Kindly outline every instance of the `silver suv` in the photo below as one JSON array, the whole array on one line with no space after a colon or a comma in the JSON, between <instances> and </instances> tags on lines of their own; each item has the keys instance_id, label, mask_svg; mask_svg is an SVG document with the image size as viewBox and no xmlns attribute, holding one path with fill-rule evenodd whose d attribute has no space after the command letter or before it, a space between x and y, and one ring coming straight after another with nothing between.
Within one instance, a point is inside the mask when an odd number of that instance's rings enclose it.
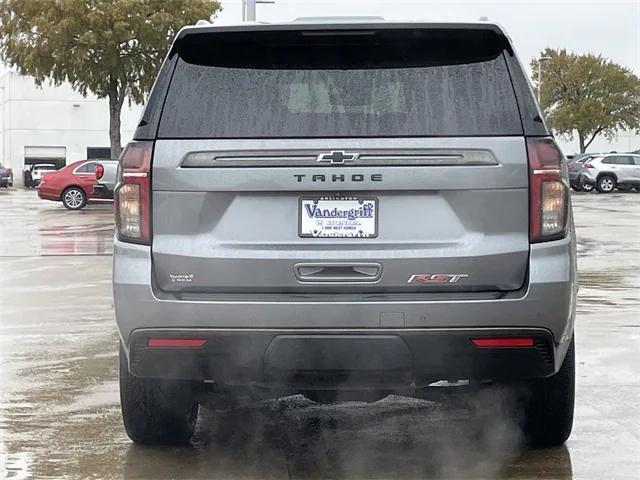
<instances>
[{"instance_id":1,"label":"silver suv","mask_svg":"<svg viewBox=\"0 0 640 480\"><path fill-rule=\"evenodd\" d=\"M608 154L594 157L593 157L584 162L581 172L582 180L583 184L593 185L600 193L611 193L617 188L624 191L633 188L640 189L640 155L632 154Z\"/></svg>"},{"instance_id":2,"label":"silver suv","mask_svg":"<svg viewBox=\"0 0 640 480\"><path fill-rule=\"evenodd\" d=\"M320 402L354 399L377 400L391 393L424 396L443 381L477 387L493 384L518 392L519 406L512 411L530 442L545 445L562 444L572 427L574 390L573 330L577 287L575 243L565 161L541 116L526 76L503 29L492 23L306 23L186 27L179 32L161 69L135 135L121 157L116 192L117 226L113 277L116 314L121 342L121 399L125 427L130 438L139 443L187 443L193 433L199 406L242 392L275 396L298 393Z\"/></svg>"}]
</instances>

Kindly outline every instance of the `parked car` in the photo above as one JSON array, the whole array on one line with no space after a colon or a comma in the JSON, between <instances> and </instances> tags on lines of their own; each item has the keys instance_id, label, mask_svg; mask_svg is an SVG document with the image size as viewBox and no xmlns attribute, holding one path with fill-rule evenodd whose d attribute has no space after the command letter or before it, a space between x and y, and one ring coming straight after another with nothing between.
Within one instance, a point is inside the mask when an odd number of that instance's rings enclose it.
<instances>
[{"instance_id":1,"label":"parked car","mask_svg":"<svg viewBox=\"0 0 640 480\"><path fill-rule=\"evenodd\" d=\"M131 440L147 444L188 442L194 431L200 403L214 405L229 392L301 393L317 402L331 402L345 398L375 400L392 393L425 396L434 382L468 380L471 385L493 385L513 392L519 407L509 410L531 444L561 445L571 433L574 401L574 322L577 287L576 248L566 162L541 116L525 72L506 33L494 23L395 23L316 19L285 24L185 27L179 32L156 80L133 140L122 154L116 195L116 235L113 274L115 313L121 342L119 375L124 426Z\"/></svg>"},{"instance_id":2,"label":"parked car","mask_svg":"<svg viewBox=\"0 0 640 480\"><path fill-rule=\"evenodd\" d=\"M592 156L579 156L575 155L573 160L567 162L568 172L570 185L573 190L589 192L593 191L594 186L588 183L583 182L582 177L582 173L584 170L584 163Z\"/></svg>"},{"instance_id":3,"label":"parked car","mask_svg":"<svg viewBox=\"0 0 640 480\"><path fill-rule=\"evenodd\" d=\"M4 166L5 165L0 164L0 187L5 188L13 186L13 173L12 169Z\"/></svg>"},{"instance_id":4,"label":"parked car","mask_svg":"<svg viewBox=\"0 0 640 480\"><path fill-rule=\"evenodd\" d=\"M575 154L565 155L565 158L570 161L576 161L588 156L592 155L593 154L585 153L577 153L579 154Z\"/></svg>"},{"instance_id":5,"label":"parked car","mask_svg":"<svg viewBox=\"0 0 640 480\"><path fill-rule=\"evenodd\" d=\"M617 188L622 191L626 191L632 188L640 189L640 155L630 154L607 154L591 158L583 164L582 178L584 184L593 185L600 193L611 193Z\"/></svg>"},{"instance_id":6,"label":"parked car","mask_svg":"<svg viewBox=\"0 0 640 480\"><path fill-rule=\"evenodd\" d=\"M53 164L35 164L30 168L31 175L31 179L29 185L24 185L29 188L38 186L44 174L48 174L49 173L57 170L57 167Z\"/></svg>"},{"instance_id":7,"label":"parked car","mask_svg":"<svg viewBox=\"0 0 640 480\"><path fill-rule=\"evenodd\" d=\"M118 160L98 160L97 163L95 172L96 182L93 187L92 194L92 198L109 199L113 199L114 191L116 183L117 172L118 164Z\"/></svg>"},{"instance_id":8,"label":"parked car","mask_svg":"<svg viewBox=\"0 0 640 480\"><path fill-rule=\"evenodd\" d=\"M91 195L93 187L96 181L95 174L96 166L98 162L94 160L80 160L68 165L60 170L48 173L43 177L38 186L38 195L40 198L54 201L61 201L66 208L72 210L78 210L84 208Z\"/></svg>"}]
</instances>

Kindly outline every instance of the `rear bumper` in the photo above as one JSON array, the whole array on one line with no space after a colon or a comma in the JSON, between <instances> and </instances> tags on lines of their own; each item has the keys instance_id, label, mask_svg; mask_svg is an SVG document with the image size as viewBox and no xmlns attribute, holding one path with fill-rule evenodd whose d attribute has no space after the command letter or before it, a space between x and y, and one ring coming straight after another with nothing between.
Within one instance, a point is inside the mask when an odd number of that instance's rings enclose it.
<instances>
[{"instance_id":1,"label":"rear bumper","mask_svg":"<svg viewBox=\"0 0 640 480\"><path fill-rule=\"evenodd\" d=\"M346 389L366 389L401 390L424 387L436 381L465 379L510 380L548 376L554 372L554 345L550 332L540 329L401 329L372 332L364 330L238 330L198 329L162 329L158 330L135 330L129 339L129 369L135 375L146 377L210 380L223 384L299 390ZM535 340L532 347L506 347L490 348L476 347L470 338L497 337L530 337ZM204 346L195 348L147 346L149 338L206 338Z\"/></svg>"},{"instance_id":2,"label":"rear bumper","mask_svg":"<svg viewBox=\"0 0 640 480\"><path fill-rule=\"evenodd\" d=\"M531 246L527 285L521 290L496 298L472 298L452 294L443 297L426 294L422 296L378 295L374 297L330 295L314 296L293 295L206 297L194 298L160 297L154 290L152 284L150 247L115 241L114 262L114 294L116 317L120 335L126 350L140 338L143 343L150 333L178 333L211 335L203 361L198 355L184 360L189 365L198 364L195 377L219 381L234 377L247 382L270 382L249 367L250 375L243 377L233 370L230 376L222 375L225 368L235 368L239 365L257 365L266 360L266 348L279 336L319 332L323 335L390 335L409 348L407 355L413 362L407 378L468 375L478 380L506 376L511 369L514 377L548 376L559 369L572 336L577 288L575 246L572 233L565 239ZM550 342L552 365L548 370L540 362L539 354L510 351L492 355L470 349L468 331L495 331L508 335L525 330L538 332ZM177 358L184 354L171 349L158 353L134 353L131 369L136 375L172 375L192 377L194 373L180 370ZM134 363L139 354L148 359L139 367ZM159 361L157 354L173 359ZM368 358L376 349L367 347ZM451 369L440 368L446 363ZM153 367L156 361L162 368ZM176 371L170 368L175 361Z\"/></svg>"},{"instance_id":3,"label":"rear bumper","mask_svg":"<svg viewBox=\"0 0 640 480\"><path fill-rule=\"evenodd\" d=\"M37 190L38 196L39 198L54 201L59 201L60 199L60 192L56 190L47 189L45 186L40 186Z\"/></svg>"},{"instance_id":4,"label":"rear bumper","mask_svg":"<svg viewBox=\"0 0 640 480\"><path fill-rule=\"evenodd\" d=\"M578 184L580 179L580 173L578 172L569 172L569 175L568 173L570 184L573 185Z\"/></svg>"},{"instance_id":5,"label":"rear bumper","mask_svg":"<svg viewBox=\"0 0 640 480\"><path fill-rule=\"evenodd\" d=\"M104 185L100 184L93 185L91 196L92 199L114 199L113 191L109 189Z\"/></svg>"}]
</instances>

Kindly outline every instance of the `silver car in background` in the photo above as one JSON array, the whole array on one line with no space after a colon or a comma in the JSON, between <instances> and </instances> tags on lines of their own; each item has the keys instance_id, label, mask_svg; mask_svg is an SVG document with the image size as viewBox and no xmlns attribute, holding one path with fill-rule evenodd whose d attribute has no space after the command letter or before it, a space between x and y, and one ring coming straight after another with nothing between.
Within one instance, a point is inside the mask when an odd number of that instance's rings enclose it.
<instances>
[{"instance_id":1,"label":"silver car in background","mask_svg":"<svg viewBox=\"0 0 640 480\"><path fill-rule=\"evenodd\" d=\"M574 319L577 289L576 248L566 162L543 120L525 73L504 30L494 23L405 23L314 20L292 23L185 27L178 34L163 65L132 141L121 156L116 197L116 231L113 276L115 310L120 339L120 388L124 425L131 440L147 444L188 442L193 433L199 406L242 392L271 396L300 393L319 403L358 398L373 402L392 393L422 397L443 381L478 388L491 384L513 391L520 404L509 412L533 445L560 445L571 433L574 403Z\"/></svg>"},{"instance_id":2,"label":"silver car in background","mask_svg":"<svg viewBox=\"0 0 640 480\"><path fill-rule=\"evenodd\" d=\"M622 191L627 191L633 188L640 190L640 155L628 153L622 153L620 154L606 154L599 156L592 157L583 163L583 167L581 171L581 176L583 184L593 185L601 193L612 193L616 188Z\"/></svg>"},{"instance_id":3,"label":"silver car in background","mask_svg":"<svg viewBox=\"0 0 640 480\"><path fill-rule=\"evenodd\" d=\"M567 161L567 165L570 185L573 190L589 192L593 191L594 187L592 184L586 183L583 180L584 163L594 155L587 155L581 156L575 155L572 159Z\"/></svg>"},{"instance_id":4,"label":"silver car in background","mask_svg":"<svg viewBox=\"0 0 640 480\"><path fill-rule=\"evenodd\" d=\"M113 199L117 176L117 170L119 164L117 160L96 160L97 163L95 172L96 182L92 189L92 198L97 199Z\"/></svg>"}]
</instances>

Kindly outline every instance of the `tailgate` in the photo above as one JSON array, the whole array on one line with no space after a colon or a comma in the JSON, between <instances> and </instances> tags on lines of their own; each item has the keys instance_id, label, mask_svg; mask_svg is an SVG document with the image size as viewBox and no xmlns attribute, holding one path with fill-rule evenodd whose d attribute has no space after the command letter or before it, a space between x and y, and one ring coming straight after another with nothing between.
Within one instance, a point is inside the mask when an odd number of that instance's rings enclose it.
<instances>
[{"instance_id":1,"label":"tailgate","mask_svg":"<svg viewBox=\"0 0 640 480\"><path fill-rule=\"evenodd\" d=\"M524 139L520 137L491 138L331 140L332 149L360 153L357 162L338 166L320 166L316 159L326 148L327 140L266 141L210 140L157 141L155 148L153 171L153 266L156 283L162 290L202 292L400 292L445 290L511 290L521 288L525 278L529 254L527 172ZM305 237L300 230L301 217L309 214L299 200L342 197L376 199L377 236L368 238L329 238Z\"/></svg>"}]
</instances>

